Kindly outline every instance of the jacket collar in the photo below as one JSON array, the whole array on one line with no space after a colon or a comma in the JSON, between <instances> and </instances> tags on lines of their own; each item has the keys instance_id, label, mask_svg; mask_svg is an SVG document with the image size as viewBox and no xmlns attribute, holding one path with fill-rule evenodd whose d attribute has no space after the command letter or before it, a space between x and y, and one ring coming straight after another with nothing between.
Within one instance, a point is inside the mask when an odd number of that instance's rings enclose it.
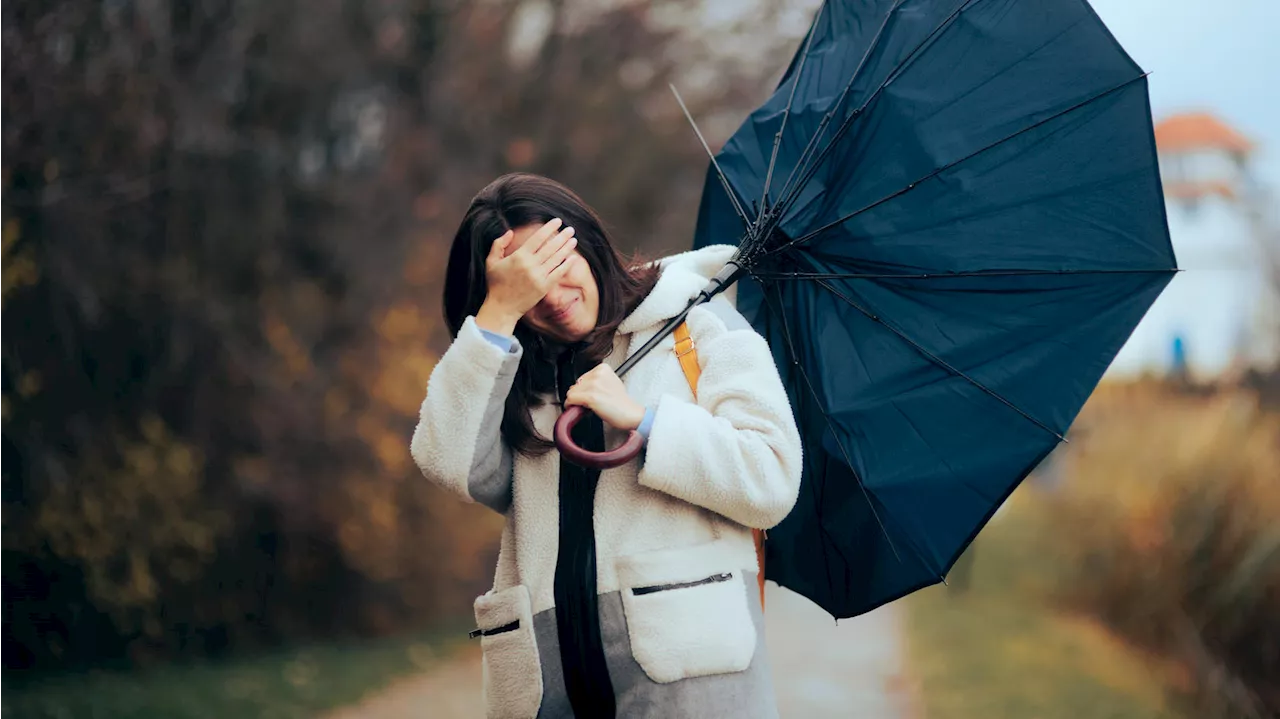
<instances>
[{"instance_id":1,"label":"jacket collar","mask_svg":"<svg viewBox=\"0 0 1280 719\"><path fill-rule=\"evenodd\" d=\"M619 326L617 331L622 334L633 334L677 315L686 307L690 299L696 296L732 257L737 248L731 245L711 245L700 249L684 252L661 259L657 263L661 268L661 274L653 290Z\"/></svg>"}]
</instances>

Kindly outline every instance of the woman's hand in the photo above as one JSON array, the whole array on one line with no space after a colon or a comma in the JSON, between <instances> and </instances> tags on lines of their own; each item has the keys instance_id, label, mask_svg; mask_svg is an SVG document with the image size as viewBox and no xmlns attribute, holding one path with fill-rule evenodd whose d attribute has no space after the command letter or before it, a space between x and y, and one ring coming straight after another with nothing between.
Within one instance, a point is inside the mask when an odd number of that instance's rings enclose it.
<instances>
[{"instance_id":1,"label":"woman's hand","mask_svg":"<svg viewBox=\"0 0 1280 719\"><path fill-rule=\"evenodd\" d=\"M541 301L570 266L566 261L576 246L573 227L560 229L563 222L557 218L548 222L536 231L518 248L509 254L505 251L514 239L515 232L511 229L495 240L486 259L487 296L476 317L477 324L485 329L507 335L511 334L520 318Z\"/></svg>"},{"instance_id":2,"label":"woman's hand","mask_svg":"<svg viewBox=\"0 0 1280 719\"><path fill-rule=\"evenodd\" d=\"M565 405L581 405L591 410L612 427L623 430L633 430L638 428L645 416L645 407L634 401L628 394L622 381L608 364L600 364L580 377L567 393Z\"/></svg>"}]
</instances>

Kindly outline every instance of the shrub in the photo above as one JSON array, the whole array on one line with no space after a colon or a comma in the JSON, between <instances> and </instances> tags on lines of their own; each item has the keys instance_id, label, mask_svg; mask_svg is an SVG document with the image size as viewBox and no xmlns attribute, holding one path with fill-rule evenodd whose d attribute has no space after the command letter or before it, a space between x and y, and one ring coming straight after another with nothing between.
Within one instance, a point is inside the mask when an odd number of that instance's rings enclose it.
<instances>
[{"instance_id":1,"label":"shrub","mask_svg":"<svg viewBox=\"0 0 1280 719\"><path fill-rule=\"evenodd\" d=\"M1280 416L1261 410L1252 395L1231 391L1204 396L1178 394L1150 383L1134 386L1101 388L1076 424L1081 437L1065 455L1067 481L1048 507L1046 530L1058 538L1052 545L1063 568L1059 594L1070 606L1097 615L1132 642L1176 660L1184 669L1188 687L1206 715L1280 716L1280 440Z\"/></svg>"}]
</instances>

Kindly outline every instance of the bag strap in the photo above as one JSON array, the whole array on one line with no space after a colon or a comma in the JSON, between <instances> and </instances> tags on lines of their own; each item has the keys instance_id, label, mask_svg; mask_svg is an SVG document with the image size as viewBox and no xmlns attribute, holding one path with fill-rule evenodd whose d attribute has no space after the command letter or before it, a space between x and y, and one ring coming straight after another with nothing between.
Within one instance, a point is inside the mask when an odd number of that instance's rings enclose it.
<instances>
[{"instance_id":1,"label":"bag strap","mask_svg":"<svg viewBox=\"0 0 1280 719\"><path fill-rule=\"evenodd\" d=\"M675 353L685 375L690 388L696 398L698 381L700 377L700 367L697 360L696 349L690 334L687 323L683 322L674 330L675 346ZM758 581L760 594L761 608L763 609L765 600L764 545L764 531L757 529L752 530L758 563Z\"/></svg>"},{"instance_id":2,"label":"bag strap","mask_svg":"<svg viewBox=\"0 0 1280 719\"><path fill-rule=\"evenodd\" d=\"M682 322L674 331L675 345L674 350L691 389L696 397L697 387L700 376L700 367L697 360L696 350L686 322Z\"/></svg>"}]
</instances>

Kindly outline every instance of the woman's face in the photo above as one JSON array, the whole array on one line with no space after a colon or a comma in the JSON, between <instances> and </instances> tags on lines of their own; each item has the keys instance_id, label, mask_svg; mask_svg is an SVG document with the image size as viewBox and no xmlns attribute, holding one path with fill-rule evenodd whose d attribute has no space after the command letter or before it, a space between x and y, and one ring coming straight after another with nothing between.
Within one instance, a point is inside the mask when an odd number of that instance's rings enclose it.
<instances>
[{"instance_id":1,"label":"woman's face","mask_svg":"<svg viewBox=\"0 0 1280 719\"><path fill-rule=\"evenodd\" d=\"M575 248L566 261L568 265L567 270L539 303L523 316L523 320L527 325L545 336L564 342L575 342L584 339L596 326L599 308L599 295L596 281L587 262ZM521 246L543 225L533 224L515 229L513 240L507 249L508 254Z\"/></svg>"}]
</instances>

